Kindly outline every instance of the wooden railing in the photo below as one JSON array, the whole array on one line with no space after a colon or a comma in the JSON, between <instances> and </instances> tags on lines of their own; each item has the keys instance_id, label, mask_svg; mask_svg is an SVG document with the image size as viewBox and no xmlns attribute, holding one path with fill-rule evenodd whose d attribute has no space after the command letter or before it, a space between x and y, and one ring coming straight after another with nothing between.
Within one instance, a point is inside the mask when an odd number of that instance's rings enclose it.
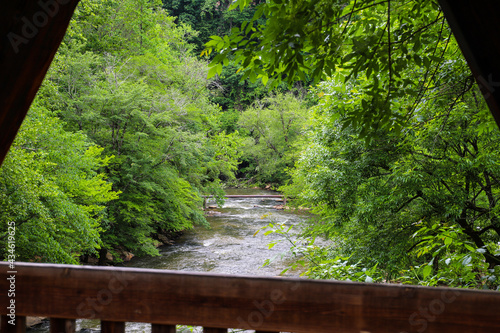
<instances>
[{"instance_id":1,"label":"wooden railing","mask_svg":"<svg viewBox=\"0 0 500 333\"><path fill-rule=\"evenodd\" d=\"M141 322L152 323L152 333L175 332L175 325L187 325L204 326L204 332L226 332L227 328L237 328L253 330L260 332L379 332L390 333L413 332L500 332L500 293L489 291L418 287L414 286L323 281L289 278L249 277L231 276L146 269L17 263L13 272L5 262L0 267L0 313L2 317L1 332L24 332L25 316L41 316L51 318L51 332L73 332L76 318L93 318L101 320L101 329L103 333L124 331L125 322ZM12 325L14 316L16 325Z\"/></svg>"}]
</instances>

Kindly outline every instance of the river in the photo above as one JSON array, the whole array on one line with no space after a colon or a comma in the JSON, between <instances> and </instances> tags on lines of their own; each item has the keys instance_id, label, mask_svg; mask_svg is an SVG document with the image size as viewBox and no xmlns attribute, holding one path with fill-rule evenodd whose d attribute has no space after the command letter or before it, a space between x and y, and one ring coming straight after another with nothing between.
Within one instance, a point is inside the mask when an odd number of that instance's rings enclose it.
<instances>
[{"instance_id":1,"label":"river","mask_svg":"<svg viewBox=\"0 0 500 333\"><path fill-rule=\"evenodd\" d=\"M300 223L307 219L308 214L276 209L273 207L284 204L275 198L227 198L223 207L211 210L214 215L206 216L211 228L199 226L187 231L172 245L160 247L160 256L154 257L133 258L126 266L131 267L150 268L171 270L205 272L238 275L265 276L277 276L291 262L292 258L286 254L290 244L285 241L279 242L270 250L268 243L281 239L278 235L271 234L266 236L262 231L254 235L257 231L271 222L284 223L287 227L292 225L291 234L295 235L299 228ZM252 195L279 194L271 191L254 189L226 189L226 195ZM142 323L127 323L126 332L150 332L150 325ZM84 327L94 331L99 329L99 322L94 320L77 320L77 332ZM193 328L178 326L178 332L190 332ZM286 275L297 276L301 272L293 271L288 271ZM269 265L263 266L266 259L275 258ZM208 205L216 205L213 201ZM195 332L200 330L194 327Z\"/></svg>"},{"instance_id":2,"label":"river","mask_svg":"<svg viewBox=\"0 0 500 333\"><path fill-rule=\"evenodd\" d=\"M265 236L263 231L254 236L257 230L267 225L272 221L296 226L306 218L306 214L298 214L290 211L278 210L272 207L283 204L274 198L227 198L223 207L212 210L217 214L206 217L212 228L208 229L200 226L186 232L178 239L174 245L162 247L159 257L135 258L130 261L127 266L134 267L203 272L242 275L279 275L289 260L276 260L270 266L261 267L266 259L278 256L289 248L288 244L284 242L268 250L268 244L279 237L272 235ZM232 195L251 195L274 194L278 193L264 190L248 189L228 189L225 194ZM214 201L208 205L215 205Z\"/></svg>"}]
</instances>

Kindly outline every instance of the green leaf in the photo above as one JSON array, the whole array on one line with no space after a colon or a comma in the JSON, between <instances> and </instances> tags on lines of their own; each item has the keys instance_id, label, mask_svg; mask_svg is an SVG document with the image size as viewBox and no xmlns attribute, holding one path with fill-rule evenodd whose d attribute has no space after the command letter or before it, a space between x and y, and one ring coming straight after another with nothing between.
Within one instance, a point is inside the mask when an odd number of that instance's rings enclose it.
<instances>
[{"instance_id":1,"label":"green leaf","mask_svg":"<svg viewBox=\"0 0 500 333\"><path fill-rule=\"evenodd\" d=\"M269 79L267 75L262 75L264 76L261 76L262 83L265 85L267 85L268 79Z\"/></svg>"},{"instance_id":2,"label":"green leaf","mask_svg":"<svg viewBox=\"0 0 500 333\"><path fill-rule=\"evenodd\" d=\"M423 268L422 275L424 280L430 275L432 271L432 267L428 265Z\"/></svg>"},{"instance_id":3,"label":"green leaf","mask_svg":"<svg viewBox=\"0 0 500 333\"><path fill-rule=\"evenodd\" d=\"M212 66L214 67L209 68L208 75L207 73L207 78L209 79L213 77L217 74L217 66Z\"/></svg>"},{"instance_id":4,"label":"green leaf","mask_svg":"<svg viewBox=\"0 0 500 333\"><path fill-rule=\"evenodd\" d=\"M468 244L465 243L464 246L465 248L472 252L474 252L476 249Z\"/></svg>"}]
</instances>

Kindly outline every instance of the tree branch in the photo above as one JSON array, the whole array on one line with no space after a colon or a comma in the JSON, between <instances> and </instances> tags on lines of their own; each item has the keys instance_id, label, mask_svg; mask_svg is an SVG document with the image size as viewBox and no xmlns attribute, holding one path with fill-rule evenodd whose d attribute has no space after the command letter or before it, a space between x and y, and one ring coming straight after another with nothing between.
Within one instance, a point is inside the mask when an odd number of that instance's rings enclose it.
<instances>
[{"instance_id":1,"label":"tree branch","mask_svg":"<svg viewBox=\"0 0 500 333\"><path fill-rule=\"evenodd\" d=\"M419 190L415 196L409 199L400 206L395 212L396 213L397 213L406 206L414 200L423 196L423 192Z\"/></svg>"},{"instance_id":2,"label":"tree branch","mask_svg":"<svg viewBox=\"0 0 500 333\"><path fill-rule=\"evenodd\" d=\"M36 216L36 214L32 213L29 217L24 220L17 222L16 221L15 227L17 228L24 223L30 220ZM5 234L0 237L0 241L4 239L9 235L8 230Z\"/></svg>"}]
</instances>

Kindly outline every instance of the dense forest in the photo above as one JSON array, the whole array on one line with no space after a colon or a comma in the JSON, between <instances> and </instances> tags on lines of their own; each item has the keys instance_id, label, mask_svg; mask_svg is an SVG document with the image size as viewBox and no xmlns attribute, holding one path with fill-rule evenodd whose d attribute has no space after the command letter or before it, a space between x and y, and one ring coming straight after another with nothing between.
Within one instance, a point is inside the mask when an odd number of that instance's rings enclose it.
<instances>
[{"instance_id":1,"label":"dense forest","mask_svg":"<svg viewBox=\"0 0 500 333\"><path fill-rule=\"evenodd\" d=\"M282 191L295 207L310 207L314 215L290 249L298 258L310 278L402 283L495 289L500 288L500 152L500 134L439 7L432 1L316 1L134 0L82 0L49 72L0 171L0 240L6 242L8 221L16 224L16 254L20 260L76 264L96 257L102 265L108 252L118 261L132 254L155 255L165 239L196 225L210 227L203 213L203 195L213 195L222 203L225 186L265 186ZM314 240L320 236L333 240L333 247L315 246ZM284 226L272 223L269 231L290 238Z\"/></svg>"}]
</instances>

